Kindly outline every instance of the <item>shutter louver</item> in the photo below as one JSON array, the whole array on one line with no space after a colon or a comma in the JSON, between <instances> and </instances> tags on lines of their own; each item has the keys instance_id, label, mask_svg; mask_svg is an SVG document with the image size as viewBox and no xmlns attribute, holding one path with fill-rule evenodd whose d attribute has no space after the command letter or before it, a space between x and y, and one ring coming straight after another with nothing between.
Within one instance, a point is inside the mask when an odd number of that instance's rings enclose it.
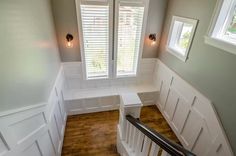
<instances>
[{"instance_id":1,"label":"shutter louver","mask_svg":"<svg viewBox=\"0 0 236 156\"><path fill-rule=\"evenodd\" d=\"M136 75L139 55L140 49L140 44L142 32L143 25L144 11L144 7L140 6L128 6L120 5L119 7L118 20L118 34L117 43L117 49L116 74L117 76Z\"/></svg>"},{"instance_id":2,"label":"shutter louver","mask_svg":"<svg viewBox=\"0 0 236 156\"><path fill-rule=\"evenodd\" d=\"M83 39L83 44L84 54L86 73L88 79L103 78L108 78L109 76L109 21L109 6L105 5L80 5L81 12L81 16Z\"/></svg>"}]
</instances>

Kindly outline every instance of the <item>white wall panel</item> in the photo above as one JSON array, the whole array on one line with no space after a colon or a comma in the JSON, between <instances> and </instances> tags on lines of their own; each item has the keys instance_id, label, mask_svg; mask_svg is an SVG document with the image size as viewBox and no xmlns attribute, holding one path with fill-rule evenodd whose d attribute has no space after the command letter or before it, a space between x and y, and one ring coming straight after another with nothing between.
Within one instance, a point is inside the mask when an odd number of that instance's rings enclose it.
<instances>
[{"instance_id":1,"label":"white wall panel","mask_svg":"<svg viewBox=\"0 0 236 156\"><path fill-rule=\"evenodd\" d=\"M18 143L16 144L20 144L21 143L32 135L36 133L42 129L42 128L46 126L46 123L43 112L32 116L27 117L26 119L22 119L22 120L15 123L11 123L8 128L9 132L12 136L12 139Z\"/></svg>"},{"instance_id":2,"label":"white wall panel","mask_svg":"<svg viewBox=\"0 0 236 156\"><path fill-rule=\"evenodd\" d=\"M32 144L21 152L21 153L18 154L21 156L42 156L41 152L37 143L35 142Z\"/></svg>"},{"instance_id":3,"label":"white wall panel","mask_svg":"<svg viewBox=\"0 0 236 156\"><path fill-rule=\"evenodd\" d=\"M6 153L9 149L8 150L8 146L5 141L5 140L2 135L1 133L0 136L0 155L2 155Z\"/></svg>"},{"instance_id":4,"label":"white wall panel","mask_svg":"<svg viewBox=\"0 0 236 156\"><path fill-rule=\"evenodd\" d=\"M62 69L58 75L57 79L53 88L50 94L48 102L44 104L35 105L32 107L27 107L19 109L6 112L2 112L0 115L0 156L61 156L61 149L64 136L64 132L66 119L66 113L64 107L62 94L63 86L63 80Z\"/></svg>"},{"instance_id":5,"label":"white wall panel","mask_svg":"<svg viewBox=\"0 0 236 156\"><path fill-rule=\"evenodd\" d=\"M164 113L167 118L171 121L173 120L174 114L176 111L177 104L179 103L179 97L177 92L173 89L174 90L170 90L168 97L169 96L167 100L166 105L164 109Z\"/></svg>"},{"instance_id":6,"label":"white wall panel","mask_svg":"<svg viewBox=\"0 0 236 156\"><path fill-rule=\"evenodd\" d=\"M160 93L159 97L157 101L157 105L170 125L185 148L191 150L198 155L203 156L211 156L216 155L233 156L233 154L230 145L219 120L216 112L211 102L194 88L186 82L180 77L161 62L159 61L155 72L155 76L154 83L158 87L160 87Z\"/></svg>"},{"instance_id":7,"label":"white wall panel","mask_svg":"<svg viewBox=\"0 0 236 156\"><path fill-rule=\"evenodd\" d=\"M103 87L122 86L131 85L152 83L153 81L153 74L155 70L156 60L155 58L147 58L141 60L140 67L138 72L138 76L134 78L121 78L117 79L99 80L88 80L90 81L83 80L84 74L83 76L82 67L82 63L80 62L71 62L63 63L63 67L65 75L65 79L66 87L67 90L81 89L96 88Z\"/></svg>"},{"instance_id":8,"label":"white wall panel","mask_svg":"<svg viewBox=\"0 0 236 156\"><path fill-rule=\"evenodd\" d=\"M48 132L44 133L38 140L38 144L40 149L43 156L56 156L56 152L54 150L52 142L50 136Z\"/></svg>"},{"instance_id":9,"label":"white wall panel","mask_svg":"<svg viewBox=\"0 0 236 156\"><path fill-rule=\"evenodd\" d=\"M184 126L186 120L188 116L190 111L189 112L189 108L185 100L181 99L179 99L176 109L176 110L173 117L172 124L175 129L178 133L182 133L181 132Z\"/></svg>"}]
</instances>

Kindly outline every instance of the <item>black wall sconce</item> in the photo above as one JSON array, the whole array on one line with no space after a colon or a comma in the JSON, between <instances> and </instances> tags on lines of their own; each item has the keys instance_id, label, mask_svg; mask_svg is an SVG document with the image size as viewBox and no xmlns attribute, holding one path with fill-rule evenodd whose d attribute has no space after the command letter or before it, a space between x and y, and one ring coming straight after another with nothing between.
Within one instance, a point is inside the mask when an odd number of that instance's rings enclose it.
<instances>
[{"instance_id":1,"label":"black wall sconce","mask_svg":"<svg viewBox=\"0 0 236 156\"><path fill-rule=\"evenodd\" d=\"M157 40L157 34L151 34L150 33L149 38L152 42L151 45L155 45Z\"/></svg>"},{"instance_id":2,"label":"black wall sconce","mask_svg":"<svg viewBox=\"0 0 236 156\"><path fill-rule=\"evenodd\" d=\"M73 35L72 35L68 33L66 36L66 40L67 40L66 46L69 48L72 48L73 46L72 39L73 41Z\"/></svg>"}]
</instances>

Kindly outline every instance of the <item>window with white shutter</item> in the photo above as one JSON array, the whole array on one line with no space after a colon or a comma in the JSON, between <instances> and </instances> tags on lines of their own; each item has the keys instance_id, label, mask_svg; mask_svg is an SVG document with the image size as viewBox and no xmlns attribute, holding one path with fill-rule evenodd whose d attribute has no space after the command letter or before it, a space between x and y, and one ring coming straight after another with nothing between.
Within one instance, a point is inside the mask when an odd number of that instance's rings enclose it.
<instances>
[{"instance_id":1,"label":"window with white shutter","mask_svg":"<svg viewBox=\"0 0 236 156\"><path fill-rule=\"evenodd\" d=\"M84 69L86 73L86 79L108 78L110 74L110 67L112 46L112 9L112 0L99 0L95 1L91 0L79 0L77 6L78 11L80 14L78 18L78 22L80 26L80 35L82 54Z\"/></svg>"},{"instance_id":2,"label":"window with white shutter","mask_svg":"<svg viewBox=\"0 0 236 156\"><path fill-rule=\"evenodd\" d=\"M116 38L115 49L115 65L116 75L117 77L130 76L136 76L137 73L138 61L141 54L144 34L144 28L143 30L144 21L145 7L145 3L140 3L140 1L136 1L137 3L126 0L126 1L122 0L118 0L116 8L116 30L115 34Z\"/></svg>"},{"instance_id":3,"label":"window with white shutter","mask_svg":"<svg viewBox=\"0 0 236 156\"><path fill-rule=\"evenodd\" d=\"M92 79L109 78L113 75L117 77L132 76L136 76L137 72L138 64L141 53L143 48L145 29L145 24L147 16L147 8L150 0L76 0L77 14L81 47L81 51L83 67L83 72L86 73L86 79ZM114 69L112 66L112 55L114 55ZM113 2L116 2L115 9L113 7ZM113 14L115 14L115 20L113 20ZM114 28L113 26L113 21L115 24ZM113 33L115 37L113 41ZM114 44L114 50L113 47L113 42Z\"/></svg>"}]
</instances>

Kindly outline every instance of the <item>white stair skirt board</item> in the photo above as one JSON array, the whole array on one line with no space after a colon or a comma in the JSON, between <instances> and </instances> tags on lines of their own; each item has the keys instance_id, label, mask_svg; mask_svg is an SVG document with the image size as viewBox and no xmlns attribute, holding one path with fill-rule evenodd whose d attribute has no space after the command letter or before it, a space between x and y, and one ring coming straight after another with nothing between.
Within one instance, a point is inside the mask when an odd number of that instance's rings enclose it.
<instances>
[{"instance_id":1,"label":"white stair skirt board","mask_svg":"<svg viewBox=\"0 0 236 156\"><path fill-rule=\"evenodd\" d=\"M61 69L58 75L54 86L51 92L48 102L23 108L5 112L0 113L0 156L60 156L63 143L64 133L65 128L66 124L67 115L64 107L64 103L62 94L64 79L64 77Z\"/></svg>"},{"instance_id":2,"label":"white stair skirt board","mask_svg":"<svg viewBox=\"0 0 236 156\"><path fill-rule=\"evenodd\" d=\"M157 105L161 112L185 148L200 156L233 156L233 153L220 121L214 108L210 100L209 100L200 93L160 61L158 61L158 67L156 72L156 79L154 79L156 85L160 91L158 100Z\"/></svg>"}]
</instances>

